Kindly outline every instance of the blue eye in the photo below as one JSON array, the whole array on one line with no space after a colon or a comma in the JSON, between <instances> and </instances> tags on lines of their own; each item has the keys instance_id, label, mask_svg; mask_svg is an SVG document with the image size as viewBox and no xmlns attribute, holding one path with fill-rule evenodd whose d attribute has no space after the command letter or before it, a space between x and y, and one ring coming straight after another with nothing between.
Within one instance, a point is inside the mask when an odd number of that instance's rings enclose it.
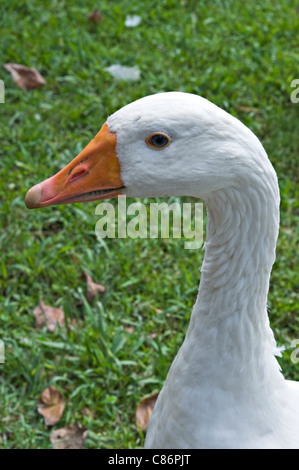
<instances>
[{"instance_id":1,"label":"blue eye","mask_svg":"<svg viewBox=\"0 0 299 470\"><path fill-rule=\"evenodd\" d=\"M146 140L147 145L148 145L153 148L160 149L164 148L169 144L170 140L168 136L164 134L160 133L153 133L155 134L151 134Z\"/></svg>"}]
</instances>

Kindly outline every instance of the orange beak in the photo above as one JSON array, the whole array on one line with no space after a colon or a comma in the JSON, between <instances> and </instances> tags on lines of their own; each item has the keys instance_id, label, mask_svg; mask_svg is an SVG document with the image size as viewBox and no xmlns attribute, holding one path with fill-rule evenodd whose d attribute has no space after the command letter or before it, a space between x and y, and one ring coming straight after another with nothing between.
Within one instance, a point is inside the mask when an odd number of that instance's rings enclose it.
<instances>
[{"instance_id":1,"label":"orange beak","mask_svg":"<svg viewBox=\"0 0 299 470\"><path fill-rule=\"evenodd\" d=\"M114 197L121 193L124 184L121 178L120 166L116 151L116 134L109 131L106 122L95 137L84 149L80 154L76 157L64 168L55 175L32 187L27 193L25 199L26 206L30 209L44 207L52 205L65 204L89 201Z\"/></svg>"}]
</instances>

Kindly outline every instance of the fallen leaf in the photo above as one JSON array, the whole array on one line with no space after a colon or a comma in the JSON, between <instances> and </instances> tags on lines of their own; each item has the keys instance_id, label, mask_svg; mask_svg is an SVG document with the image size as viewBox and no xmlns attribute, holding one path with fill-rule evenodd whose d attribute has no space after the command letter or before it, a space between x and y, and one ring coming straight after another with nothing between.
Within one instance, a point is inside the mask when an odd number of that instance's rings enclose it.
<instances>
[{"instance_id":1,"label":"fallen leaf","mask_svg":"<svg viewBox=\"0 0 299 470\"><path fill-rule=\"evenodd\" d=\"M155 339L157 337L157 333L153 332L155 333L151 333L148 335L146 336L150 339Z\"/></svg>"},{"instance_id":2,"label":"fallen leaf","mask_svg":"<svg viewBox=\"0 0 299 470\"><path fill-rule=\"evenodd\" d=\"M121 423L121 418L119 414L118 413L115 420L115 424L120 425Z\"/></svg>"},{"instance_id":3,"label":"fallen leaf","mask_svg":"<svg viewBox=\"0 0 299 470\"><path fill-rule=\"evenodd\" d=\"M60 419L63 413L65 406L61 392L53 386L50 386L44 390L42 394L40 399L42 403L38 405L37 409L38 413L44 417L45 425L47 426L51 426L57 423Z\"/></svg>"},{"instance_id":4,"label":"fallen leaf","mask_svg":"<svg viewBox=\"0 0 299 470\"><path fill-rule=\"evenodd\" d=\"M127 331L129 334L133 334L135 330L135 327L133 326L128 326L124 328L126 332Z\"/></svg>"},{"instance_id":5,"label":"fallen leaf","mask_svg":"<svg viewBox=\"0 0 299 470\"><path fill-rule=\"evenodd\" d=\"M86 297L87 301L91 301L98 293L103 293L106 291L106 287L104 285L96 283L92 280L91 276L87 273L85 273L87 288L87 292Z\"/></svg>"},{"instance_id":6,"label":"fallen leaf","mask_svg":"<svg viewBox=\"0 0 299 470\"><path fill-rule=\"evenodd\" d=\"M96 414L95 411L94 411L87 407L86 407L82 409L82 415L84 416L88 416L92 418L93 419L94 419Z\"/></svg>"},{"instance_id":7,"label":"fallen leaf","mask_svg":"<svg viewBox=\"0 0 299 470\"><path fill-rule=\"evenodd\" d=\"M101 22L103 18L100 12L97 8L95 8L92 13L88 14L88 18L90 22L95 22L93 23Z\"/></svg>"},{"instance_id":8,"label":"fallen leaf","mask_svg":"<svg viewBox=\"0 0 299 470\"><path fill-rule=\"evenodd\" d=\"M125 21L125 26L130 27L135 27L139 25L142 19L139 15L127 15Z\"/></svg>"},{"instance_id":9,"label":"fallen leaf","mask_svg":"<svg viewBox=\"0 0 299 470\"><path fill-rule=\"evenodd\" d=\"M151 396L144 399L138 404L136 411L136 423L137 427L142 429L144 431L147 429L148 423L151 415L158 396L158 393L156 393Z\"/></svg>"},{"instance_id":10,"label":"fallen leaf","mask_svg":"<svg viewBox=\"0 0 299 470\"><path fill-rule=\"evenodd\" d=\"M158 308L154 308L154 309L157 314L160 314L164 311Z\"/></svg>"},{"instance_id":11,"label":"fallen leaf","mask_svg":"<svg viewBox=\"0 0 299 470\"><path fill-rule=\"evenodd\" d=\"M53 431L50 436L50 441L53 445L53 449L83 449L85 441L88 431L81 428L81 426L76 423L68 426L64 428L57 429Z\"/></svg>"},{"instance_id":12,"label":"fallen leaf","mask_svg":"<svg viewBox=\"0 0 299 470\"><path fill-rule=\"evenodd\" d=\"M137 81L140 77L140 69L136 66L131 67L125 66L123 66L119 64L114 64L104 69L108 72L116 79L118 80L131 81Z\"/></svg>"},{"instance_id":13,"label":"fallen leaf","mask_svg":"<svg viewBox=\"0 0 299 470\"><path fill-rule=\"evenodd\" d=\"M253 108L248 106L242 106L242 105L237 108L241 111L247 112L245 113L249 114L253 114L255 116L259 117L262 111L257 108Z\"/></svg>"},{"instance_id":14,"label":"fallen leaf","mask_svg":"<svg viewBox=\"0 0 299 470\"><path fill-rule=\"evenodd\" d=\"M38 71L34 68L30 68L20 64L6 63L8 64L4 64L4 68L5 68L11 73L13 81L15 82L18 87L24 90L29 90L34 89L38 87L46 85L46 81Z\"/></svg>"},{"instance_id":15,"label":"fallen leaf","mask_svg":"<svg viewBox=\"0 0 299 470\"><path fill-rule=\"evenodd\" d=\"M36 328L40 328L46 323L49 332L54 332L57 325L64 326L64 313L63 309L53 307L46 305L41 299L38 305L34 310L33 313L35 317L36 323Z\"/></svg>"}]
</instances>

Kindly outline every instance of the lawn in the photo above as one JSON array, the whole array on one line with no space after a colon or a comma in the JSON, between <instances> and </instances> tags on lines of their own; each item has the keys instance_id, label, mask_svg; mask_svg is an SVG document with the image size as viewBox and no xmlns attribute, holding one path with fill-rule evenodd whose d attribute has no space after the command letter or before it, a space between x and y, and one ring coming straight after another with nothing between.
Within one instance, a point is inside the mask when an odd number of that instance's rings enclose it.
<instances>
[{"instance_id":1,"label":"lawn","mask_svg":"<svg viewBox=\"0 0 299 470\"><path fill-rule=\"evenodd\" d=\"M299 380L299 364L291 362L291 341L299 337L298 260L299 226L298 117L299 105L291 101L291 82L298 77L298 6L294 0L236 2L232 0L174 1L49 1L1 1L0 78L5 82L5 103L0 104L1 116L0 179L1 231L0 297L1 305L0 339L5 343L5 363L1 363L0 448L51 448L50 435L53 430L76 423L88 432L84 448L134 448L143 446L144 433L136 428L135 411L139 401L161 389L169 367L183 340L197 292L203 250L184 250L184 239L97 239L95 232L97 203L77 204L30 211L24 205L25 194L31 186L55 173L74 157L98 131L107 116L122 106L143 96L162 91L178 90L202 95L240 119L260 138L278 174L281 194L281 227L268 302L271 325L279 344L287 349L279 361L287 378ZM63 415L55 426L45 426L43 416L36 411L42 393L49 385L59 389L65 403ZM37 68L47 81L46 86L30 91L19 89L2 65L11 62ZM33 312L40 300L51 306L64 309L66 324L50 333L46 326L37 329ZM116 63L139 67L141 75L137 82L117 81L104 69ZM88 300L84 272L106 287L106 292ZM98 24L88 21L88 13L99 7L103 19ZM133 28L125 26L126 15L141 16L141 23Z\"/></svg>"}]
</instances>

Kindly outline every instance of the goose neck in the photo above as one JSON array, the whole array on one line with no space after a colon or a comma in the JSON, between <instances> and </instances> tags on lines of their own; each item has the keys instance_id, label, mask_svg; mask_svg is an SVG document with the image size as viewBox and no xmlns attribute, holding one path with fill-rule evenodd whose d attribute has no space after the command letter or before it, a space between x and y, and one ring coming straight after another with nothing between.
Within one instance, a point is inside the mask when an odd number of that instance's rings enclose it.
<instances>
[{"instance_id":1,"label":"goose neck","mask_svg":"<svg viewBox=\"0 0 299 470\"><path fill-rule=\"evenodd\" d=\"M265 379L270 362L277 370L277 362L273 355L276 347L273 333L269 325L269 320L266 307L271 268L275 259L275 251L279 222L279 201L272 190L260 184L256 190L251 186L240 188L232 188L219 192L206 200L208 218L204 260L198 297L192 315L186 340L192 346L197 345L199 357L202 358L202 364L215 360L223 370L239 378L242 370L247 377L252 377L250 372L255 375L260 373Z\"/></svg>"}]
</instances>

